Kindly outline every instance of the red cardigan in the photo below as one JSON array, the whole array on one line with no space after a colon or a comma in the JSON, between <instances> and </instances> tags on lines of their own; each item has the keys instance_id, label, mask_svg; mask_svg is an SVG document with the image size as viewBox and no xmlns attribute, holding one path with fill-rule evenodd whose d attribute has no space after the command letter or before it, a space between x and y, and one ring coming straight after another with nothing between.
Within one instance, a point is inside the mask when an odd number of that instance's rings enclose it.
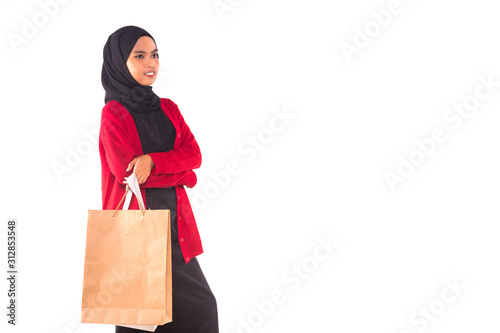
<instances>
[{"instance_id":1,"label":"red cardigan","mask_svg":"<svg viewBox=\"0 0 500 333\"><path fill-rule=\"evenodd\" d=\"M192 258L204 252L196 223L184 185L192 187L196 184L197 178L192 169L200 168L201 156L199 146L175 103L169 99L161 98L161 105L162 109L175 127L176 135L173 150L166 152L149 153L155 165L145 183L140 186L143 199L145 203L145 188L162 188L175 186L177 197L177 217L179 241L186 264ZM102 110L99 140L99 149L102 171L102 197L103 209L116 209L125 192L124 177L128 177L133 170L126 172L127 166L133 158L143 155L140 140L135 123L131 115L122 104L114 100L106 104ZM139 209L137 199L133 196L129 209ZM118 209L122 209L122 203Z\"/></svg>"}]
</instances>

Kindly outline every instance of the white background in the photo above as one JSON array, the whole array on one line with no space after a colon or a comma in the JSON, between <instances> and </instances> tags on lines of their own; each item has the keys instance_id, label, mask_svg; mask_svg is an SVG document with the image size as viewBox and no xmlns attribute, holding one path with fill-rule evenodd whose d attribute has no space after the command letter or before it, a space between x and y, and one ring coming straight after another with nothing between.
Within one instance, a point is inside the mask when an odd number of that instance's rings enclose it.
<instances>
[{"instance_id":1,"label":"white background","mask_svg":"<svg viewBox=\"0 0 500 333\"><path fill-rule=\"evenodd\" d=\"M189 191L206 252L198 258L217 300L221 332L491 332L499 330L500 295L498 262L499 136L500 86L496 86L455 129L443 117L450 107L473 99L477 87L485 95L479 76L500 83L500 22L495 2L486 0L455 1L402 0L382 27L369 12L384 13L391 1L290 1L224 0L226 11L216 10L213 0L181 1L25 1L3 0L0 5L1 42L1 194L0 205L2 268L6 277L6 227L9 217L18 219L18 291L17 326L7 325L7 280L1 278L1 332L114 332L114 327L79 323L87 209L101 209L100 164L97 145L91 137L98 131L104 95L100 80L103 46L108 36L119 27L132 24L144 28L155 37L160 53L161 75L153 91L176 102L201 147L203 158L196 187ZM407 160L412 156L423 162L391 189L383 173L403 170L399 157ZM415 140L429 140L437 127L447 136L426 155L419 153ZM268 128L279 109L293 115L279 132ZM314 254L320 238L341 244L331 254L321 248L321 261ZM8 38L23 36L24 26L35 21L40 27L16 47ZM215 180L232 160L239 165L239 174ZM237 147L251 148L249 136L263 139L254 155L244 154ZM340 48L343 42L360 48L348 58ZM283 293L279 304L269 305L272 291ZM45 15L42 3L52 3L52 16ZM69 168L59 177L53 165L65 165ZM294 266L308 272L307 276L291 273ZM204 206L194 201L203 195L210 200ZM367 42L358 31L371 28ZM447 285L459 284L455 294ZM430 311L427 318L418 311Z\"/></svg>"}]
</instances>

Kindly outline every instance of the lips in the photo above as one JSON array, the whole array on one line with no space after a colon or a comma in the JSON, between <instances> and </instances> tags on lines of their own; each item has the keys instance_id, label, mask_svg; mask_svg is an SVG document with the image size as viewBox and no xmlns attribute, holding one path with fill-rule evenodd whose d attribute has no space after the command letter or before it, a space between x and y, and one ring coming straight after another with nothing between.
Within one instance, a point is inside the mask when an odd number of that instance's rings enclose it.
<instances>
[{"instance_id":1,"label":"lips","mask_svg":"<svg viewBox=\"0 0 500 333\"><path fill-rule=\"evenodd\" d=\"M143 75L150 76L154 76L155 74L155 72L147 72Z\"/></svg>"}]
</instances>

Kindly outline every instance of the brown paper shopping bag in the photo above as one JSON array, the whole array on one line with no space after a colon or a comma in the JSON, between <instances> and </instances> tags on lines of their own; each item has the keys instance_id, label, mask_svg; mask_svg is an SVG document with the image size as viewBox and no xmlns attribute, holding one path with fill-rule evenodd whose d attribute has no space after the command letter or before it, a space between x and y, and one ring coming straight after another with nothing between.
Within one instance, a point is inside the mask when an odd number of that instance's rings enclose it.
<instances>
[{"instance_id":1,"label":"brown paper shopping bag","mask_svg":"<svg viewBox=\"0 0 500 333\"><path fill-rule=\"evenodd\" d=\"M112 324L124 326L131 325L154 325L149 330L147 326L141 329L153 331L155 327L172 321L172 301L170 215L170 210L144 210L138 184L132 184L128 178L129 183L123 201L129 191L129 186L139 200L141 210L88 210L88 217L83 286L81 319L81 323L93 323Z\"/></svg>"}]
</instances>

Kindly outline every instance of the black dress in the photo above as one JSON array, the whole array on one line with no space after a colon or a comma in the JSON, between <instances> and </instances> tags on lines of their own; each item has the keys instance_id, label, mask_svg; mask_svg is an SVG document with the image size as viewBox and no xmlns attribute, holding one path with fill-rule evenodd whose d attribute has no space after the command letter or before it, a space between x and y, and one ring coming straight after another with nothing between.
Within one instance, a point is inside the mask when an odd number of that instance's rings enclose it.
<instances>
[{"instance_id":1,"label":"black dress","mask_svg":"<svg viewBox=\"0 0 500 333\"><path fill-rule=\"evenodd\" d=\"M174 333L178 332L187 333L218 333L218 318L216 300L207 282L196 258L192 258L188 264L185 263L178 240L177 223L177 209L176 192L174 187L167 188L146 188L146 209L169 209L171 217L172 265L172 286L173 322L158 326L155 332L161 332ZM149 113L137 113L129 110L135 122L144 154L155 152L166 152L173 148L176 134L174 126L163 111L159 109ZM115 333L136 333L145 331L128 328L116 325Z\"/></svg>"}]
</instances>

